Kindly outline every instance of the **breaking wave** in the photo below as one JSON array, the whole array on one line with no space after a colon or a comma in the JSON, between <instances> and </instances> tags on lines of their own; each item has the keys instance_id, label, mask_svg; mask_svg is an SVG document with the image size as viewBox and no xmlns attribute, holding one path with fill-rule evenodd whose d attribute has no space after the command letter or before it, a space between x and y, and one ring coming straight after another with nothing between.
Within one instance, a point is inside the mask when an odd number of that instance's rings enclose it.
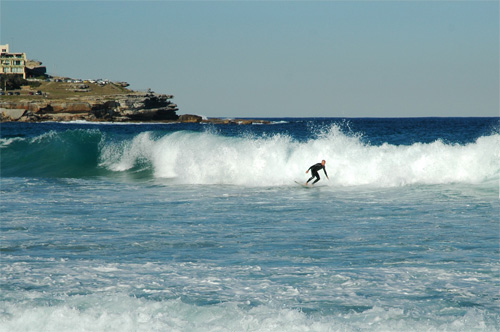
<instances>
[{"instance_id":1,"label":"breaking wave","mask_svg":"<svg viewBox=\"0 0 500 332\"><path fill-rule=\"evenodd\" d=\"M465 145L447 144L439 140L429 144L418 143L408 146L399 146L388 144L374 146L363 142L359 135L349 135L344 133L335 125L313 139L300 142L287 135L277 134L271 136L255 137L250 135L245 137L226 137L209 131L201 133L181 131L158 137L152 132L145 132L138 135L131 140L117 144L106 144L101 151L99 165L115 172L121 172L140 167L149 167L155 178L168 178L177 183L198 184L225 184L259 186L272 186L287 185L295 180L299 181L307 179L305 172L310 165L325 159L330 180L322 183L333 186L352 186L365 185L386 187L416 184L477 183L498 177L500 166L500 134L477 138L476 142Z\"/></svg>"},{"instance_id":2,"label":"breaking wave","mask_svg":"<svg viewBox=\"0 0 500 332\"><path fill-rule=\"evenodd\" d=\"M33 138L4 138L0 142L2 176L68 177L136 175L148 178L157 178L174 183L191 184L220 184L254 186L276 186L289 185L295 181L304 181L308 176L305 172L309 166L323 159L327 160L327 170L331 181L322 181L323 185L336 186L362 186L388 187L417 184L476 183L497 179L500 173L500 135L495 133L477 138L474 142L466 144L447 143L439 139L431 143L415 143L411 145L397 145L389 144L373 145L364 141L361 135L344 132L339 126L334 125L320 131L314 138L298 140L288 134L256 135L249 133L238 136L225 136L213 130L203 132L181 131L166 133L149 131L129 136L114 136L96 129L82 129L59 132L51 131ZM319 174L325 180L324 173Z\"/></svg>"}]
</instances>

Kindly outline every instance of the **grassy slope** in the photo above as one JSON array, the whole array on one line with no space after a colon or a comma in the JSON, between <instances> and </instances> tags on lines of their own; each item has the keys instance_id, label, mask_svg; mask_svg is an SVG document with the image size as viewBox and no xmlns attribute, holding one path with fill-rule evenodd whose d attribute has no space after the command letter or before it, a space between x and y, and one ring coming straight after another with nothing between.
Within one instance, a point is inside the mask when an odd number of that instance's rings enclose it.
<instances>
[{"instance_id":1,"label":"grassy slope","mask_svg":"<svg viewBox=\"0 0 500 332\"><path fill-rule=\"evenodd\" d=\"M42 100L68 100L66 99L74 100L83 97L95 97L109 95L117 95L134 93L133 91L115 84L108 84L104 86L101 86L97 84L89 83L84 83L89 86L90 92L74 92L75 87L81 84L57 82L42 82L41 86L31 89L33 90L17 90L22 94L18 96L1 96L1 101ZM33 95L29 95L28 91L40 91L44 94L47 93L48 97Z\"/></svg>"}]
</instances>

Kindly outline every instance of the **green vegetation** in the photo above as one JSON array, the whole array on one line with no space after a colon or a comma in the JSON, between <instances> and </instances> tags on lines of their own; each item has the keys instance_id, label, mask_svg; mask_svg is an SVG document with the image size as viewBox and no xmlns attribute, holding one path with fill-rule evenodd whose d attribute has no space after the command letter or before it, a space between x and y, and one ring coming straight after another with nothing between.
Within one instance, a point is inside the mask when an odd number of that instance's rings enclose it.
<instances>
[{"instance_id":1,"label":"green vegetation","mask_svg":"<svg viewBox=\"0 0 500 332\"><path fill-rule=\"evenodd\" d=\"M101 84L86 82L76 83L49 81L28 81L21 78L20 82L18 79L13 80L14 84L9 80L7 81L8 87L7 92L14 91L20 95L7 95L1 96L2 99L8 101L51 99L72 99L86 97L95 97L111 95L129 94L134 92L118 84L113 83Z\"/></svg>"},{"instance_id":2,"label":"green vegetation","mask_svg":"<svg viewBox=\"0 0 500 332\"><path fill-rule=\"evenodd\" d=\"M29 86L33 88L35 88L41 85L42 84L38 81L28 81L24 79L19 75L9 75L4 74L0 75L0 87L2 91L16 90L21 89L21 86Z\"/></svg>"},{"instance_id":3,"label":"green vegetation","mask_svg":"<svg viewBox=\"0 0 500 332\"><path fill-rule=\"evenodd\" d=\"M101 85L93 83L76 83L54 82L43 82L41 86L37 89L48 94L52 98L69 98L73 97L96 96L108 95L125 94L130 93L131 91L118 85L111 83L105 85ZM88 88L80 88L83 86L88 86Z\"/></svg>"}]
</instances>

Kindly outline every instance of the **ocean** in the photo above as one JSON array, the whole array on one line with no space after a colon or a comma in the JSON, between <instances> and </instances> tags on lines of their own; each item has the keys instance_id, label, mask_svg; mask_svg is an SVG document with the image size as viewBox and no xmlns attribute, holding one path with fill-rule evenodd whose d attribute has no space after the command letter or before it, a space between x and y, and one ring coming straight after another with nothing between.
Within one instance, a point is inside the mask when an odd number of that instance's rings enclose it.
<instances>
[{"instance_id":1,"label":"ocean","mask_svg":"<svg viewBox=\"0 0 500 332\"><path fill-rule=\"evenodd\" d=\"M385 118L351 119L321 118L279 118L266 125L59 123L1 123L0 331L378 331L500 331L500 118ZM320 171L321 180L313 187L298 185L308 179L307 168L324 159L329 179Z\"/></svg>"}]
</instances>

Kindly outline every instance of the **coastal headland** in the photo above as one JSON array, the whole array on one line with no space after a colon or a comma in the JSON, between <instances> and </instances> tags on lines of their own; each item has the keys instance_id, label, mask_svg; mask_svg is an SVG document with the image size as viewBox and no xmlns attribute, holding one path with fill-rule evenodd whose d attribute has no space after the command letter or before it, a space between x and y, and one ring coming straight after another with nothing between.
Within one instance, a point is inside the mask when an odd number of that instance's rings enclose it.
<instances>
[{"instance_id":1,"label":"coastal headland","mask_svg":"<svg viewBox=\"0 0 500 332\"><path fill-rule=\"evenodd\" d=\"M88 121L93 122L170 122L193 123L236 124L266 124L270 121L255 119L235 119L207 118L192 114L178 115L178 106L172 102L174 95L160 94L150 91L144 92L134 91L127 88L128 84L123 82L95 81L87 81L67 79L52 79L48 81L44 80L35 85L26 85L15 91L3 92L0 101L0 122Z\"/></svg>"}]
</instances>

